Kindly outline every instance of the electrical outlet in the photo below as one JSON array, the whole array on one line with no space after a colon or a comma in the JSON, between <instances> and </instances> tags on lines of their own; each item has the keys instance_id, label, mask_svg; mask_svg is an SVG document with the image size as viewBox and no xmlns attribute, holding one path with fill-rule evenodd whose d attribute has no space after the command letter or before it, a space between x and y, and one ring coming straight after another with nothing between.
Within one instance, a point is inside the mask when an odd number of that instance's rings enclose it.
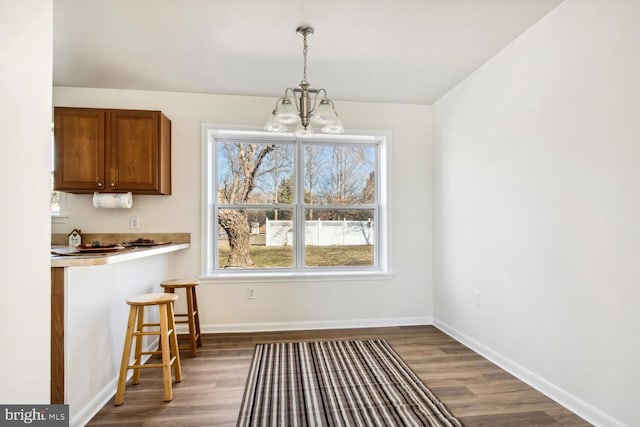
<instances>
[{"instance_id":1,"label":"electrical outlet","mask_svg":"<svg viewBox=\"0 0 640 427\"><path fill-rule=\"evenodd\" d=\"M256 292L256 288L254 287L248 287L247 290L247 299L252 300L256 299L257 297Z\"/></svg>"},{"instance_id":2,"label":"electrical outlet","mask_svg":"<svg viewBox=\"0 0 640 427\"><path fill-rule=\"evenodd\" d=\"M481 305L481 295L480 291L476 290L474 293L474 304L476 307L480 307Z\"/></svg>"},{"instance_id":3,"label":"electrical outlet","mask_svg":"<svg viewBox=\"0 0 640 427\"><path fill-rule=\"evenodd\" d=\"M140 229L140 218L137 216L133 216L131 217L130 218L130 229L135 230Z\"/></svg>"}]
</instances>

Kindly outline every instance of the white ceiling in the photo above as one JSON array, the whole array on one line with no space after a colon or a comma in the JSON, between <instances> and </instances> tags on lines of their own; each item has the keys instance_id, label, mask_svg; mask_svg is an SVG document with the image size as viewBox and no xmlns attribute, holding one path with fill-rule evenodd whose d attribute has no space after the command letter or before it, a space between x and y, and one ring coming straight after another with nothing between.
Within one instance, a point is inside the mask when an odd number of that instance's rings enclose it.
<instances>
[{"instance_id":1,"label":"white ceiling","mask_svg":"<svg viewBox=\"0 0 640 427\"><path fill-rule=\"evenodd\" d=\"M326 87L329 97L339 100L431 104L560 3L561 0L220 0L54 0L54 85L266 96L280 97L287 86L295 86L302 78L302 39L294 33L298 25L305 23L315 27L315 35L309 38L308 80L314 88Z\"/></svg>"}]
</instances>

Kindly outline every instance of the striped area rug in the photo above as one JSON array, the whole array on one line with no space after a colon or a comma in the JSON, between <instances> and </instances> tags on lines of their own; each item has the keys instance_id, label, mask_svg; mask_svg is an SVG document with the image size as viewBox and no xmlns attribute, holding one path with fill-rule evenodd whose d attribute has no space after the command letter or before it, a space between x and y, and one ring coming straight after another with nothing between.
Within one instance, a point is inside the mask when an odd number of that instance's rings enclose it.
<instances>
[{"instance_id":1,"label":"striped area rug","mask_svg":"<svg viewBox=\"0 0 640 427\"><path fill-rule=\"evenodd\" d=\"M364 340L359 341L302 342L263 344L257 344L249 373L237 426L359 426L363 427L382 426L435 426L458 427L462 425L429 390L385 340Z\"/></svg>"}]
</instances>

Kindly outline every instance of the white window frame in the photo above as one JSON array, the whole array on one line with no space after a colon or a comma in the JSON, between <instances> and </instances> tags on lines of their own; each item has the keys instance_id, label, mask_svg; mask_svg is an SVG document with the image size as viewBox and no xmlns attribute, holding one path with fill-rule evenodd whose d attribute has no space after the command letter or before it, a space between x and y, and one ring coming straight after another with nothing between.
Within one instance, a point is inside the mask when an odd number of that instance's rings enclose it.
<instances>
[{"instance_id":1,"label":"white window frame","mask_svg":"<svg viewBox=\"0 0 640 427\"><path fill-rule=\"evenodd\" d=\"M52 223L67 223L68 216L67 213L67 207L66 198L67 196L65 192L58 192L60 196L59 200L60 212L55 212L51 211L50 214Z\"/></svg>"},{"instance_id":2,"label":"white window frame","mask_svg":"<svg viewBox=\"0 0 640 427\"><path fill-rule=\"evenodd\" d=\"M67 217L67 196L65 192L57 191L60 195L59 201L60 211L56 212L50 211L50 214L52 223L66 223L68 218ZM51 164L50 168L51 172L51 182L53 183L54 177L55 160L54 145L54 140L53 123L52 123L51 146L50 154Z\"/></svg>"},{"instance_id":3,"label":"white window frame","mask_svg":"<svg viewBox=\"0 0 640 427\"><path fill-rule=\"evenodd\" d=\"M216 202L213 198L215 191L216 143L216 139L240 139L244 140L284 142L297 143L300 138L288 133L279 133L265 132L258 128L221 125L210 123L202 123L202 195L201 199L202 209L201 231L202 239L201 275L203 279L231 281L235 279L247 282L281 281L290 277L297 281L306 279L315 280L323 278L334 279L338 277L357 280L365 278L387 278L391 276L390 203L389 184L391 131L381 131L353 132L341 135L315 135L306 139L316 142L347 144L351 141L356 141L378 145L377 217L375 221L377 237L375 251L375 267L342 267L314 269L308 268L303 270L289 269L245 269L215 270L217 236L213 231L216 227ZM298 229L304 227L304 221L298 221L294 256L300 260L300 253L303 249L304 233ZM298 195L296 207L300 205L304 209L305 204L299 199L304 190L296 183ZM297 167L301 168L302 153L298 153ZM295 171L297 181L301 171ZM317 208L329 208L334 207L321 205ZM269 205L264 208L273 210L274 206ZM339 206L346 209L350 206Z\"/></svg>"}]
</instances>

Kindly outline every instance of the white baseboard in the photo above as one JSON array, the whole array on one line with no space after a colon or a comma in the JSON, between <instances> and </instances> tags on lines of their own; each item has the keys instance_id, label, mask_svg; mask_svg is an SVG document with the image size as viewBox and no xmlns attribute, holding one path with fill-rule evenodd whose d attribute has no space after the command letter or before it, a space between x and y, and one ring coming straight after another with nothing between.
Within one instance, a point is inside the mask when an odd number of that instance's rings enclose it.
<instances>
[{"instance_id":1,"label":"white baseboard","mask_svg":"<svg viewBox=\"0 0 640 427\"><path fill-rule=\"evenodd\" d=\"M338 321L304 321L282 322L249 323L217 324L201 325L201 329L202 333L227 333L250 332L290 331L299 330L338 329L403 326L432 325L432 317L408 317L406 318L368 319L340 320Z\"/></svg>"},{"instance_id":2,"label":"white baseboard","mask_svg":"<svg viewBox=\"0 0 640 427\"><path fill-rule=\"evenodd\" d=\"M117 389L117 378L114 378L79 411L71 415L70 420L70 427L80 427L86 425L114 395ZM126 378L129 379L132 375L132 373Z\"/></svg>"},{"instance_id":3,"label":"white baseboard","mask_svg":"<svg viewBox=\"0 0 640 427\"><path fill-rule=\"evenodd\" d=\"M627 427L627 425L586 402L531 371L507 358L497 352L459 331L440 321L435 318L433 325L445 333L468 347L527 384L586 420L596 426L603 427Z\"/></svg>"},{"instance_id":4,"label":"white baseboard","mask_svg":"<svg viewBox=\"0 0 640 427\"><path fill-rule=\"evenodd\" d=\"M81 427L86 425L107 403L115 394L117 390L118 375L116 376L97 394L81 409L70 414L70 427ZM156 339L142 351L153 351L157 349L158 344L158 340ZM142 363L144 364L152 355L144 355ZM133 375L133 371L129 370L127 376L127 382Z\"/></svg>"}]
</instances>

